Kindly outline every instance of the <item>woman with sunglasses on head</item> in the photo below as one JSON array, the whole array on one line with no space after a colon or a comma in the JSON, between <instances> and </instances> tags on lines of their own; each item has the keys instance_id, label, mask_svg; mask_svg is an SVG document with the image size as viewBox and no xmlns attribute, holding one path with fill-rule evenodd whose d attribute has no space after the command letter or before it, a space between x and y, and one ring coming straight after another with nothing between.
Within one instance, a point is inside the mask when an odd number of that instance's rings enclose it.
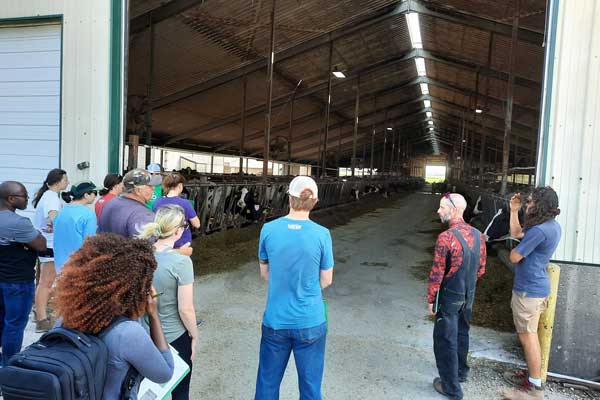
<instances>
[{"instance_id":1,"label":"woman with sunglasses on head","mask_svg":"<svg viewBox=\"0 0 600 400\"><path fill-rule=\"evenodd\" d=\"M95 211L98 222L99 221L102 210L105 204L122 193L123 189L123 176L117 174L111 173L106 175L103 183L105 187L99 191L100 197L95 205Z\"/></svg>"},{"instance_id":2,"label":"woman with sunglasses on head","mask_svg":"<svg viewBox=\"0 0 600 400\"><path fill-rule=\"evenodd\" d=\"M187 255L191 255L193 251L191 247L192 237L190 226L197 229L200 227L200 221L192 205L189 200L180 197L184 189L185 179L180 173L170 173L163 178L162 185L165 195L157 199L152 206L155 213L160 207L171 204L178 205L183 209L188 226L183 233L182 237L176 242L174 247L179 249L180 253Z\"/></svg>"},{"instance_id":3,"label":"woman with sunglasses on head","mask_svg":"<svg viewBox=\"0 0 600 400\"><path fill-rule=\"evenodd\" d=\"M193 290L194 276L193 265L190 257L182 254L175 248L175 244L180 240L187 227L186 217L182 208L177 205L170 204L159 208L156 213L154 222L144 226L139 236L143 239L155 238L154 248L156 261L158 266L154 274L153 285L160 297L158 308L158 312L167 341L178 351L179 355L190 367L190 372L171 393L173 400L189 400L189 388L191 376L192 364L195 354L199 336L197 326Z\"/></svg>"},{"instance_id":4,"label":"woman with sunglasses on head","mask_svg":"<svg viewBox=\"0 0 600 400\"><path fill-rule=\"evenodd\" d=\"M86 237L96 235L97 225L96 215L88 206L94 203L97 195L97 187L92 181L84 181L73 185L70 191L64 194L71 199L68 203L57 215L54 221L54 226L55 246L54 250L55 258L55 269L58 275L62 267L68 259L70 255L81 247Z\"/></svg>"}]
</instances>

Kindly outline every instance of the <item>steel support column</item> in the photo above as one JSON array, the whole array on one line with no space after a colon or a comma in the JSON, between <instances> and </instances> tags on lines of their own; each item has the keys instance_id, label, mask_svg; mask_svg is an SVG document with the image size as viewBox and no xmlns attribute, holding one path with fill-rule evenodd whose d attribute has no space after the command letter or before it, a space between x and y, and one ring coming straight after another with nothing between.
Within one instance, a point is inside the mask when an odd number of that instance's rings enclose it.
<instances>
[{"instance_id":1,"label":"steel support column","mask_svg":"<svg viewBox=\"0 0 600 400\"><path fill-rule=\"evenodd\" d=\"M327 98L325 116L324 139L322 167L321 177L325 177L327 174L326 166L327 168L327 146L329 130L329 120L331 104L331 97L332 75L332 68L333 46L333 42L329 42L329 47L328 75Z\"/></svg>"},{"instance_id":2,"label":"steel support column","mask_svg":"<svg viewBox=\"0 0 600 400\"><path fill-rule=\"evenodd\" d=\"M355 175L356 159L356 152L358 131L359 117L359 112L360 90L360 74L357 77L355 105L354 120L353 140L352 155L351 165L352 171L352 177L356 176Z\"/></svg>"},{"instance_id":3,"label":"steel support column","mask_svg":"<svg viewBox=\"0 0 600 400\"><path fill-rule=\"evenodd\" d=\"M239 159L239 175L243 175L243 156L246 128L246 119L247 97L247 76L245 75L243 79L242 85L242 102L241 125L241 133L239 153L240 158Z\"/></svg>"},{"instance_id":4,"label":"steel support column","mask_svg":"<svg viewBox=\"0 0 600 400\"><path fill-rule=\"evenodd\" d=\"M512 128L512 121L513 101L515 74L515 54L517 50L518 38L520 0L515 0L515 4L511 42L509 57L509 76L507 84L507 98L505 124L502 164L502 179L500 191L500 195L505 195L507 190L507 178L509 161L510 143L510 139Z\"/></svg>"},{"instance_id":5,"label":"steel support column","mask_svg":"<svg viewBox=\"0 0 600 400\"><path fill-rule=\"evenodd\" d=\"M152 23L152 14L149 14L150 23L149 28L150 41L149 52L148 78L146 102L145 122L146 136L146 145L148 146L146 149L146 164L150 164L152 161L151 157L152 151L152 122L153 106L154 84L154 66L155 36L154 23Z\"/></svg>"},{"instance_id":6,"label":"steel support column","mask_svg":"<svg viewBox=\"0 0 600 400\"><path fill-rule=\"evenodd\" d=\"M270 155L270 145L271 123L272 104L274 59L275 39L275 20L276 0L272 0L271 15L270 49L267 67L267 106L265 116L265 130L264 139L263 162L263 181L267 182L268 170L268 166Z\"/></svg>"}]
</instances>

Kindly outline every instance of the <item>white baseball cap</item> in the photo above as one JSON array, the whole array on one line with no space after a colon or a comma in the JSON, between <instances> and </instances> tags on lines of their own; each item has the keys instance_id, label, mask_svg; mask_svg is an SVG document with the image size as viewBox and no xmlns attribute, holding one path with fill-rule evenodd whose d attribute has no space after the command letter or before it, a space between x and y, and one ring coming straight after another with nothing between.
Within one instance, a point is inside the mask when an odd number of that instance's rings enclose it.
<instances>
[{"instance_id":1,"label":"white baseball cap","mask_svg":"<svg viewBox=\"0 0 600 400\"><path fill-rule=\"evenodd\" d=\"M318 188L316 183L311 177L307 176L296 176L289 184L288 194L295 197L299 197L303 191L307 189L311 191L313 195L311 198L318 199Z\"/></svg>"},{"instance_id":2,"label":"white baseball cap","mask_svg":"<svg viewBox=\"0 0 600 400\"><path fill-rule=\"evenodd\" d=\"M147 171L150 173L161 173L161 168L160 164L156 163L152 163L147 166Z\"/></svg>"}]
</instances>

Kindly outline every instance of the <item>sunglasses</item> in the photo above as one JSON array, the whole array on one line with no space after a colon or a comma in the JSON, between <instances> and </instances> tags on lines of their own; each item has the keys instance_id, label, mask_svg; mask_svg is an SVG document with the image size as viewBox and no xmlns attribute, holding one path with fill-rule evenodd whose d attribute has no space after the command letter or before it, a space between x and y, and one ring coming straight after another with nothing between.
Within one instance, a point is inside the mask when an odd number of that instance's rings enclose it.
<instances>
[{"instance_id":1,"label":"sunglasses","mask_svg":"<svg viewBox=\"0 0 600 400\"><path fill-rule=\"evenodd\" d=\"M456 207L456 206L451 198L451 193L448 192L443 195L443 198L448 200L452 205L455 209Z\"/></svg>"}]
</instances>

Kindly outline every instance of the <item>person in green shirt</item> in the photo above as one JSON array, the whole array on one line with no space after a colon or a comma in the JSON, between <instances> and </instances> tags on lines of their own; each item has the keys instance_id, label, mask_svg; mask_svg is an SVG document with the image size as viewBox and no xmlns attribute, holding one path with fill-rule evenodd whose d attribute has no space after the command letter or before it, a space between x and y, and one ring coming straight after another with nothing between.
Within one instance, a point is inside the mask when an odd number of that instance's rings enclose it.
<instances>
[{"instance_id":1,"label":"person in green shirt","mask_svg":"<svg viewBox=\"0 0 600 400\"><path fill-rule=\"evenodd\" d=\"M162 186L163 185L159 184L154 187L154 192L150 200L146 204L147 207L152 210L153 205L156 200L157 199L163 196L163 191ZM152 175L162 176L162 168L160 164L156 163L152 163L147 166L147 171Z\"/></svg>"}]
</instances>

